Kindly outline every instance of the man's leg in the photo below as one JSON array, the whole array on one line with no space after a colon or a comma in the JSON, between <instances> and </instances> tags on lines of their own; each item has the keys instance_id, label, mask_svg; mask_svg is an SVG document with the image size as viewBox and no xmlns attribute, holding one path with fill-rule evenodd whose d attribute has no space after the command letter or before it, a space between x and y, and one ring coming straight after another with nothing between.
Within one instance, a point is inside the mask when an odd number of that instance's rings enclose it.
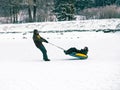
<instances>
[{"instance_id":1,"label":"man's leg","mask_svg":"<svg viewBox=\"0 0 120 90\"><path fill-rule=\"evenodd\" d=\"M41 44L40 49L43 55L43 59L46 61L48 61L49 60L47 55L47 51L43 45L42 46Z\"/></svg>"}]
</instances>

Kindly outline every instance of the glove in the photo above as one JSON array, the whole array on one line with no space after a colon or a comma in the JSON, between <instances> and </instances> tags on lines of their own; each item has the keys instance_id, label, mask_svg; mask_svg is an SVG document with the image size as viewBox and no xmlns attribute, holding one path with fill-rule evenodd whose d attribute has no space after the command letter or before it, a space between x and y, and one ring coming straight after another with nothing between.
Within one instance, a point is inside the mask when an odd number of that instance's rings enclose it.
<instances>
[{"instance_id":1,"label":"glove","mask_svg":"<svg viewBox=\"0 0 120 90\"><path fill-rule=\"evenodd\" d=\"M47 42L49 41L45 40L46 43L49 43Z\"/></svg>"},{"instance_id":2,"label":"glove","mask_svg":"<svg viewBox=\"0 0 120 90\"><path fill-rule=\"evenodd\" d=\"M68 51L64 50L64 53L67 54L67 52Z\"/></svg>"}]
</instances>

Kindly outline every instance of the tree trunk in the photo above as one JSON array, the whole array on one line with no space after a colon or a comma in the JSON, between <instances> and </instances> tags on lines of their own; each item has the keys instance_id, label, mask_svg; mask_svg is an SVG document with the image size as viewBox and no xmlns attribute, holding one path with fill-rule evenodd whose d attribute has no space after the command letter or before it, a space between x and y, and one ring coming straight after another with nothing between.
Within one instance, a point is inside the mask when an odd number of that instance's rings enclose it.
<instances>
[{"instance_id":1,"label":"tree trunk","mask_svg":"<svg viewBox=\"0 0 120 90\"><path fill-rule=\"evenodd\" d=\"M33 21L36 22L36 12L37 8L36 4L36 0L32 0L34 1L33 10Z\"/></svg>"},{"instance_id":2,"label":"tree trunk","mask_svg":"<svg viewBox=\"0 0 120 90\"><path fill-rule=\"evenodd\" d=\"M33 22L32 16L32 12L31 7L29 4L28 8L29 20L29 22Z\"/></svg>"}]
</instances>

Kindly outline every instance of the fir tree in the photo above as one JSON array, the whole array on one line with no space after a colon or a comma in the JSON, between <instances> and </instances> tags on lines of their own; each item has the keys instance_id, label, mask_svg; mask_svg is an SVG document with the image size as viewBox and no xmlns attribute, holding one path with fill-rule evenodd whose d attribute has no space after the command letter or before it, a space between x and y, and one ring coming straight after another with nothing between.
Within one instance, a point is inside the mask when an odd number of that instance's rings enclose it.
<instances>
[{"instance_id":1,"label":"fir tree","mask_svg":"<svg viewBox=\"0 0 120 90\"><path fill-rule=\"evenodd\" d=\"M120 6L120 0L116 0L115 4L119 6Z\"/></svg>"},{"instance_id":2,"label":"fir tree","mask_svg":"<svg viewBox=\"0 0 120 90\"><path fill-rule=\"evenodd\" d=\"M90 7L94 6L93 0L76 0L75 5L77 13L78 12L81 10L82 10L86 8L92 8Z\"/></svg>"},{"instance_id":3,"label":"fir tree","mask_svg":"<svg viewBox=\"0 0 120 90\"><path fill-rule=\"evenodd\" d=\"M74 3L75 0L56 0L54 1L55 5L55 10L54 10L56 14L59 21L63 21L68 20L69 21L74 19L75 10Z\"/></svg>"}]
</instances>

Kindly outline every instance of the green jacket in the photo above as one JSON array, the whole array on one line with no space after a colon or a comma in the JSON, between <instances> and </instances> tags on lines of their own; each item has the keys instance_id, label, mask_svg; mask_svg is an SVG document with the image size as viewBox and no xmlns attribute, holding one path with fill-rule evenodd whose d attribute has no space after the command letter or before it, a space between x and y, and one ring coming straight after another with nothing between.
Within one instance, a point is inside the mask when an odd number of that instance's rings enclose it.
<instances>
[{"instance_id":1,"label":"green jacket","mask_svg":"<svg viewBox=\"0 0 120 90\"><path fill-rule=\"evenodd\" d=\"M39 34L33 34L33 40L37 48L38 47L39 48L42 44L43 46L42 42L44 42L48 43L48 41L40 36Z\"/></svg>"}]
</instances>

